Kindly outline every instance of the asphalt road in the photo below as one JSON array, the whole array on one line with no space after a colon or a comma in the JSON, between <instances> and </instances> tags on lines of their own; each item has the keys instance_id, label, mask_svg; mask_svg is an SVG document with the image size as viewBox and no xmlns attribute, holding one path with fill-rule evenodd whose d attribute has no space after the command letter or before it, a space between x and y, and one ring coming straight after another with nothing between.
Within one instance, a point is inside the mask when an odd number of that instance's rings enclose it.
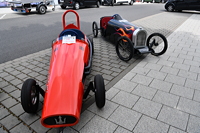
<instances>
[{"instance_id":1,"label":"asphalt road","mask_svg":"<svg viewBox=\"0 0 200 133\"><path fill-rule=\"evenodd\" d=\"M13 13L7 14L7 16L0 20L0 47L1 45L0 52L0 64L32 53L34 53L51 47L51 43L59 34L62 30L62 24L61 17L64 11L59 8L54 12L51 11L44 15L40 15L35 12L29 14ZM125 19L129 21L134 21L146 17L163 12L165 12L164 8L164 4L158 3L152 4L148 4L135 4L131 6L129 5L115 5L114 7L108 6L102 6L99 8L94 7L92 8L84 8L77 11L80 17L81 26L81 30L87 35L92 34L92 22L96 20L99 25L100 18L104 16L111 16L115 14L119 14ZM73 23L76 17L72 14L67 14L67 23Z\"/></svg>"}]
</instances>

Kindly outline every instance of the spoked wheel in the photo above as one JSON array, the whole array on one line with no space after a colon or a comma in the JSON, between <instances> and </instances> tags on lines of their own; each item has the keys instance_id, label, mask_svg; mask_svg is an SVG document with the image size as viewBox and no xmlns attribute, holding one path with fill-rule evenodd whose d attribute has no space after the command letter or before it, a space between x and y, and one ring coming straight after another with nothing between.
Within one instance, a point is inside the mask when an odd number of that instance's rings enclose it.
<instances>
[{"instance_id":1,"label":"spoked wheel","mask_svg":"<svg viewBox=\"0 0 200 133\"><path fill-rule=\"evenodd\" d=\"M94 83L95 95L95 99L97 107L100 108L104 107L105 103L105 98L106 100L105 93L105 89L104 80L102 76L100 75L96 75L94 78Z\"/></svg>"},{"instance_id":2,"label":"spoked wheel","mask_svg":"<svg viewBox=\"0 0 200 133\"><path fill-rule=\"evenodd\" d=\"M98 26L96 22L94 21L92 25L92 28L94 37L97 37L98 35Z\"/></svg>"},{"instance_id":3,"label":"spoked wheel","mask_svg":"<svg viewBox=\"0 0 200 133\"><path fill-rule=\"evenodd\" d=\"M134 51L133 44L129 38L124 36L122 36L122 38L121 36L117 42L116 47L116 52L119 58L124 61L129 61L133 56Z\"/></svg>"},{"instance_id":4,"label":"spoked wheel","mask_svg":"<svg viewBox=\"0 0 200 133\"><path fill-rule=\"evenodd\" d=\"M23 108L25 112L30 113L36 113L38 108L39 102L39 91L36 85L36 81L33 79L27 79L23 84L21 92L21 103Z\"/></svg>"},{"instance_id":5,"label":"spoked wheel","mask_svg":"<svg viewBox=\"0 0 200 133\"><path fill-rule=\"evenodd\" d=\"M153 55L157 56L161 55L165 53L168 47L168 43L167 40L164 35L163 35L159 33L154 33L150 35L147 39L147 45L152 52L150 53Z\"/></svg>"}]
</instances>

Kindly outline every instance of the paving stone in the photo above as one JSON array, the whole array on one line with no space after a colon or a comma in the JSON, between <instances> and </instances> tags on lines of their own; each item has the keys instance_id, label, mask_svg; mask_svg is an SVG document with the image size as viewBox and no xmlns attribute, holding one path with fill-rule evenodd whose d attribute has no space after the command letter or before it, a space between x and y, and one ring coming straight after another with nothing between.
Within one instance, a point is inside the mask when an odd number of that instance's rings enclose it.
<instances>
[{"instance_id":1,"label":"paving stone","mask_svg":"<svg viewBox=\"0 0 200 133\"><path fill-rule=\"evenodd\" d=\"M17 89L18 88L13 87L15 86L9 85L3 88L2 89L8 93L9 93Z\"/></svg>"},{"instance_id":2,"label":"paving stone","mask_svg":"<svg viewBox=\"0 0 200 133\"><path fill-rule=\"evenodd\" d=\"M160 113L158 117L158 121L159 120L173 126L183 130L186 130L187 123L189 116L189 114L182 112L174 108L170 108L170 107L163 106L163 108L162 108Z\"/></svg>"},{"instance_id":3,"label":"paving stone","mask_svg":"<svg viewBox=\"0 0 200 133\"><path fill-rule=\"evenodd\" d=\"M200 118L192 115L190 115L190 116L187 128L187 132L190 133L199 133L200 129Z\"/></svg>"},{"instance_id":4,"label":"paving stone","mask_svg":"<svg viewBox=\"0 0 200 133\"><path fill-rule=\"evenodd\" d=\"M25 74L21 73L18 75L17 74L17 78L21 79L22 80L27 79L29 77ZM21 80L21 82L22 82L22 81Z\"/></svg>"},{"instance_id":5,"label":"paving stone","mask_svg":"<svg viewBox=\"0 0 200 133\"><path fill-rule=\"evenodd\" d=\"M1 89L0 92L0 101L3 101L8 98L9 98L9 95L7 93L1 92ZM1 103L2 103L3 102L1 102Z\"/></svg>"},{"instance_id":6,"label":"paving stone","mask_svg":"<svg viewBox=\"0 0 200 133\"><path fill-rule=\"evenodd\" d=\"M152 82L153 78L142 75L136 74L138 75L134 76L132 80L130 80L136 83L148 86L151 82Z\"/></svg>"},{"instance_id":7,"label":"paving stone","mask_svg":"<svg viewBox=\"0 0 200 133\"><path fill-rule=\"evenodd\" d=\"M38 115L25 113L21 115L20 118L20 119L28 125L29 125L40 118Z\"/></svg>"},{"instance_id":8,"label":"paving stone","mask_svg":"<svg viewBox=\"0 0 200 133\"><path fill-rule=\"evenodd\" d=\"M129 108L132 108L133 106L139 98L139 97L129 93L122 91L121 91L111 100L114 102L120 104Z\"/></svg>"},{"instance_id":9,"label":"paving stone","mask_svg":"<svg viewBox=\"0 0 200 133\"><path fill-rule=\"evenodd\" d=\"M34 132L27 127L27 126L22 123L21 123L15 127L9 131L11 132L9 133L30 133Z\"/></svg>"},{"instance_id":10,"label":"paving stone","mask_svg":"<svg viewBox=\"0 0 200 133\"><path fill-rule=\"evenodd\" d=\"M30 126L32 129L39 133L43 133L48 131L50 129L43 126L42 125L40 121L41 120L38 120L36 121L32 124Z\"/></svg>"},{"instance_id":11,"label":"paving stone","mask_svg":"<svg viewBox=\"0 0 200 133\"><path fill-rule=\"evenodd\" d=\"M14 99L10 97L9 98L1 102L5 107L9 108L17 104L18 102Z\"/></svg>"},{"instance_id":12,"label":"paving stone","mask_svg":"<svg viewBox=\"0 0 200 133\"><path fill-rule=\"evenodd\" d=\"M66 127L63 129L63 133L77 133L79 132L75 130L70 127ZM58 128L53 128L48 131L46 132L49 133L57 133L58 132Z\"/></svg>"},{"instance_id":13,"label":"paving stone","mask_svg":"<svg viewBox=\"0 0 200 133\"><path fill-rule=\"evenodd\" d=\"M132 132L124 128L119 126L114 133L132 133Z\"/></svg>"},{"instance_id":14,"label":"paving stone","mask_svg":"<svg viewBox=\"0 0 200 133\"><path fill-rule=\"evenodd\" d=\"M157 63L157 64L171 67L174 63L175 62L165 60L161 60L161 58Z\"/></svg>"},{"instance_id":15,"label":"paving stone","mask_svg":"<svg viewBox=\"0 0 200 133\"><path fill-rule=\"evenodd\" d=\"M168 131L169 125L168 125L157 120L151 118L144 115L143 115L139 122L138 123L133 131L135 133L167 133Z\"/></svg>"},{"instance_id":16,"label":"paving stone","mask_svg":"<svg viewBox=\"0 0 200 133\"><path fill-rule=\"evenodd\" d=\"M168 74L165 80L165 81L179 85L180 85L184 86L186 79L187 78L184 78L177 76L169 74Z\"/></svg>"},{"instance_id":17,"label":"paving stone","mask_svg":"<svg viewBox=\"0 0 200 133\"><path fill-rule=\"evenodd\" d=\"M192 60L193 58L193 56L184 54L179 54L178 58L187 59Z\"/></svg>"},{"instance_id":18,"label":"paving stone","mask_svg":"<svg viewBox=\"0 0 200 133\"><path fill-rule=\"evenodd\" d=\"M120 90L121 90L125 91L130 92L135 88L137 84L133 82L127 80L121 79L121 80L117 82L114 86L116 88Z\"/></svg>"},{"instance_id":19,"label":"paving stone","mask_svg":"<svg viewBox=\"0 0 200 133\"><path fill-rule=\"evenodd\" d=\"M164 80L165 79L167 74L166 73L153 70L149 70L151 71L146 75L149 77L151 77L157 79Z\"/></svg>"},{"instance_id":20,"label":"paving stone","mask_svg":"<svg viewBox=\"0 0 200 133\"><path fill-rule=\"evenodd\" d=\"M117 125L111 122L107 121L107 120L100 117L96 115L97 116L95 116L79 131L82 133L96 132L98 131L100 133L100 132L103 133L112 133L116 130L117 126Z\"/></svg>"},{"instance_id":21,"label":"paving stone","mask_svg":"<svg viewBox=\"0 0 200 133\"><path fill-rule=\"evenodd\" d=\"M123 79L131 81L131 80L136 74L137 73L128 72L123 78Z\"/></svg>"},{"instance_id":22,"label":"paving stone","mask_svg":"<svg viewBox=\"0 0 200 133\"><path fill-rule=\"evenodd\" d=\"M7 72L2 72L0 73L2 78L8 76L10 74Z\"/></svg>"},{"instance_id":23,"label":"paving stone","mask_svg":"<svg viewBox=\"0 0 200 133\"><path fill-rule=\"evenodd\" d=\"M122 69L116 68L113 68L109 69L115 72L119 72L118 73L122 72Z\"/></svg>"},{"instance_id":24,"label":"paving stone","mask_svg":"<svg viewBox=\"0 0 200 133\"><path fill-rule=\"evenodd\" d=\"M111 81L114 77L106 74L104 74L102 75L104 79Z\"/></svg>"},{"instance_id":25,"label":"paving stone","mask_svg":"<svg viewBox=\"0 0 200 133\"><path fill-rule=\"evenodd\" d=\"M200 90L200 86L199 88L200 85L200 82L199 81L195 81L190 79L186 79L186 81L185 86L189 88L194 89Z\"/></svg>"},{"instance_id":26,"label":"paving stone","mask_svg":"<svg viewBox=\"0 0 200 133\"><path fill-rule=\"evenodd\" d=\"M182 63L177 63L175 62L172 67L175 68L187 71L190 69L190 65L180 64Z\"/></svg>"},{"instance_id":27,"label":"paving stone","mask_svg":"<svg viewBox=\"0 0 200 133\"><path fill-rule=\"evenodd\" d=\"M15 76L16 76L20 74L21 72L17 70L15 70L10 73Z\"/></svg>"},{"instance_id":28,"label":"paving stone","mask_svg":"<svg viewBox=\"0 0 200 133\"><path fill-rule=\"evenodd\" d=\"M135 126L139 120L141 116L141 114L130 109L120 106L119 106L108 119L109 120L131 131L132 131Z\"/></svg>"},{"instance_id":29,"label":"paving stone","mask_svg":"<svg viewBox=\"0 0 200 133\"><path fill-rule=\"evenodd\" d=\"M4 108L1 104L0 107L0 120L9 115L10 114L6 108ZM0 126L1 126L1 125L0 124Z\"/></svg>"},{"instance_id":30,"label":"paving stone","mask_svg":"<svg viewBox=\"0 0 200 133\"><path fill-rule=\"evenodd\" d=\"M179 69L166 66L163 66L160 71L163 72L170 74L177 75L179 71Z\"/></svg>"},{"instance_id":31,"label":"paving stone","mask_svg":"<svg viewBox=\"0 0 200 133\"><path fill-rule=\"evenodd\" d=\"M191 66L189 71L196 73L198 73L199 75L200 71L200 67L192 66Z\"/></svg>"},{"instance_id":32,"label":"paving stone","mask_svg":"<svg viewBox=\"0 0 200 133\"><path fill-rule=\"evenodd\" d=\"M7 131L3 129L4 128L0 126L0 133L9 133Z\"/></svg>"},{"instance_id":33,"label":"paving stone","mask_svg":"<svg viewBox=\"0 0 200 133\"><path fill-rule=\"evenodd\" d=\"M21 91L17 89L16 90L10 93L10 94L12 97L17 99L17 98L21 97Z\"/></svg>"},{"instance_id":34,"label":"paving stone","mask_svg":"<svg viewBox=\"0 0 200 133\"><path fill-rule=\"evenodd\" d=\"M133 68L130 72L131 72L143 75L147 75L147 74L150 70L151 69L138 67L137 66Z\"/></svg>"},{"instance_id":35,"label":"paving stone","mask_svg":"<svg viewBox=\"0 0 200 133\"><path fill-rule=\"evenodd\" d=\"M200 102L200 91L199 90L195 90L194 92L194 96L193 100L199 102Z\"/></svg>"},{"instance_id":36,"label":"paving stone","mask_svg":"<svg viewBox=\"0 0 200 133\"><path fill-rule=\"evenodd\" d=\"M170 126L169 132L167 133L187 133L177 128Z\"/></svg>"},{"instance_id":37,"label":"paving stone","mask_svg":"<svg viewBox=\"0 0 200 133\"><path fill-rule=\"evenodd\" d=\"M90 111L97 115L98 115L106 119L110 116L119 105L115 103L111 102L107 100L105 106L103 108L99 109L96 105L96 103L94 103L87 109Z\"/></svg>"},{"instance_id":38,"label":"paving stone","mask_svg":"<svg viewBox=\"0 0 200 133\"><path fill-rule=\"evenodd\" d=\"M170 56L168 60L171 61L179 63L183 63L184 59L182 59L175 57L171 56L171 58Z\"/></svg>"},{"instance_id":39,"label":"paving stone","mask_svg":"<svg viewBox=\"0 0 200 133\"><path fill-rule=\"evenodd\" d=\"M169 92L172 86L172 83L167 82L160 80L154 79L149 86L153 88L167 92Z\"/></svg>"},{"instance_id":40,"label":"paving stone","mask_svg":"<svg viewBox=\"0 0 200 133\"><path fill-rule=\"evenodd\" d=\"M135 110L141 113L151 117L156 118L158 115L161 109L162 105L158 103L142 98L140 98L136 103L133 108L133 110Z\"/></svg>"},{"instance_id":41,"label":"paving stone","mask_svg":"<svg viewBox=\"0 0 200 133\"><path fill-rule=\"evenodd\" d=\"M154 96L153 101L166 105L172 107L176 107L179 99L179 97L172 94L161 91L157 91L156 95Z\"/></svg>"},{"instance_id":42,"label":"paving stone","mask_svg":"<svg viewBox=\"0 0 200 133\"><path fill-rule=\"evenodd\" d=\"M174 84L172 87L171 91L170 92L170 93L180 96L187 98L192 99L194 94L194 90L192 89L177 85Z\"/></svg>"},{"instance_id":43,"label":"paving stone","mask_svg":"<svg viewBox=\"0 0 200 133\"><path fill-rule=\"evenodd\" d=\"M24 111L22 107L21 103L18 104L10 108L11 113L12 112L17 116L19 116L24 113Z\"/></svg>"},{"instance_id":44,"label":"paving stone","mask_svg":"<svg viewBox=\"0 0 200 133\"><path fill-rule=\"evenodd\" d=\"M9 130L19 124L20 122L16 117L12 115L9 115L1 120L1 124L2 124Z\"/></svg>"},{"instance_id":45,"label":"paving stone","mask_svg":"<svg viewBox=\"0 0 200 133\"><path fill-rule=\"evenodd\" d=\"M180 70L178 74L178 76L180 76L184 78L188 78L192 80L197 80L197 73L195 73L183 70Z\"/></svg>"},{"instance_id":46,"label":"paving stone","mask_svg":"<svg viewBox=\"0 0 200 133\"><path fill-rule=\"evenodd\" d=\"M149 87L142 85L139 84L132 92L133 94L143 97L147 99L150 99L151 100L155 94L157 90L150 87Z\"/></svg>"},{"instance_id":47,"label":"paving stone","mask_svg":"<svg viewBox=\"0 0 200 133\"><path fill-rule=\"evenodd\" d=\"M7 81L11 81L15 79L15 77L11 75L7 75L9 76L2 77Z\"/></svg>"},{"instance_id":48,"label":"paving stone","mask_svg":"<svg viewBox=\"0 0 200 133\"><path fill-rule=\"evenodd\" d=\"M194 101L184 98L181 97L179 102L177 108L178 109L182 111L187 112L187 113L195 115L200 117L200 103L195 101Z\"/></svg>"},{"instance_id":49,"label":"paving stone","mask_svg":"<svg viewBox=\"0 0 200 133\"><path fill-rule=\"evenodd\" d=\"M89 111L85 110L82 114L81 112L80 120L77 125L71 127L77 130L77 131L81 131L79 130L84 127L86 124L87 123L93 118L95 114L94 114Z\"/></svg>"},{"instance_id":50,"label":"paving stone","mask_svg":"<svg viewBox=\"0 0 200 133\"><path fill-rule=\"evenodd\" d=\"M119 90L113 87L109 89L106 93L106 99L111 100L119 91Z\"/></svg>"},{"instance_id":51,"label":"paving stone","mask_svg":"<svg viewBox=\"0 0 200 133\"><path fill-rule=\"evenodd\" d=\"M147 63L144 68L149 68L150 69L159 71L162 67L162 65L160 65L152 63Z\"/></svg>"}]
</instances>

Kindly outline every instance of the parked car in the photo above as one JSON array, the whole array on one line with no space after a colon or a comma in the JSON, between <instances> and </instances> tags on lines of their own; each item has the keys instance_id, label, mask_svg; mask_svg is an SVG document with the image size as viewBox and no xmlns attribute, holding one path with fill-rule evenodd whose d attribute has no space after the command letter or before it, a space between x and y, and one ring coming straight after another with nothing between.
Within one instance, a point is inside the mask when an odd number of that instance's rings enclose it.
<instances>
[{"instance_id":1,"label":"parked car","mask_svg":"<svg viewBox=\"0 0 200 133\"><path fill-rule=\"evenodd\" d=\"M90 6L95 5L99 8L100 4L100 0L58 0L58 4L60 5L62 9L66 9L67 6L72 7L74 8L72 9L78 10L82 5L82 7L86 6Z\"/></svg>"},{"instance_id":2,"label":"parked car","mask_svg":"<svg viewBox=\"0 0 200 133\"><path fill-rule=\"evenodd\" d=\"M164 0L142 0L143 4L145 2L158 3L160 3Z\"/></svg>"},{"instance_id":3,"label":"parked car","mask_svg":"<svg viewBox=\"0 0 200 133\"><path fill-rule=\"evenodd\" d=\"M190 10L195 10L200 11L200 0L168 0L166 4L165 5L165 9L168 11L172 11L170 12L175 11Z\"/></svg>"},{"instance_id":4,"label":"parked car","mask_svg":"<svg viewBox=\"0 0 200 133\"><path fill-rule=\"evenodd\" d=\"M102 5L106 5L105 4L109 5L114 6L114 4L121 4L121 5L125 3L129 4L130 5L134 5L132 4L136 1L134 0L102 0Z\"/></svg>"}]
</instances>

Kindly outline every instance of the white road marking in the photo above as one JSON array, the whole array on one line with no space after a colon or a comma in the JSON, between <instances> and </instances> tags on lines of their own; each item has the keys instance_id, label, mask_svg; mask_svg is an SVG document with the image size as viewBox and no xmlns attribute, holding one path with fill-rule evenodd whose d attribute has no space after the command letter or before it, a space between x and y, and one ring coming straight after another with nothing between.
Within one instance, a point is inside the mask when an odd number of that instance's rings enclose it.
<instances>
[{"instance_id":1,"label":"white road marking","mask_svg":"<svg viewBox=\"0 0 200 133\"><path fill-rule=\"evenodd\" d=\"M7 15L5 13L4 15L0 17L0 19L1 19Z\"/></svg>"}]
</instances>

